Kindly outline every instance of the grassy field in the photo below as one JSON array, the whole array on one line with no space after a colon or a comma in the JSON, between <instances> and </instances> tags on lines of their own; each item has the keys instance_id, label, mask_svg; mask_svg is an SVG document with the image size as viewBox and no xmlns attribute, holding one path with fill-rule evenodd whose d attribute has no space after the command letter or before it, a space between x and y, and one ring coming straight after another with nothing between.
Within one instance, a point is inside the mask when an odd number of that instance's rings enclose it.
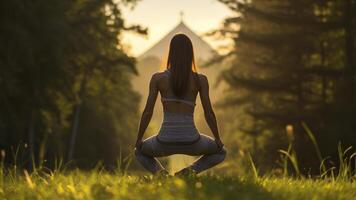
<instances>
[{"instance_id":1,"label":"grassy field","mask_svg":"<svg viewBox=\"0 0 356 200\"><path fill-rule=\"evenodd\" d=\"M60 172L38 173L29 174L26 172L19 174L12 172L3 176L0 181L0 199L24 199L28 200L33 199L101 199L130 199L135 200L140 199L151 200L188 199L247 199L255 200L282 199L293 199L308 200L327 199L332 200L343 199L347 200L356 199L356 182L352 181L342 181L322 180L283 178L272 177L248 178L218 175L204 175L196 177L155 177L151 175L120 175L120 173L110 173L103 171L97 170L90 172L86 172L76 170L69 172Z\"/></svg>"},{"instance_id":2,"label":"grassy field","mask_svg":"<svg viewBox=\"0 0 356 200\"><path fill-rule=\"evenodd\" d=\"M118 159L117 171L111 172L106 171L100 162L92 171L68 170L67 165L63 164L62 159L56 162L54 170L49 170L44 167L35 167L33 172L29 173L15 161L18 153L14 153L14 164L4 167L5 152L0 150L0 200L5 199L27 200L38 199L79 199L88 200L95 199L104 200L108 199L151 200L173 200L185 199L194 200L198 199L207 200L213 199L242 200L281 200L285 199L292 200L356 200L356 154L351 147L343 149L340 142L338 148L339 162L338 166L327 167L324 162L328 159L322 157L317 143L311 131L305 126L320 160L320 174L314 178L301 174L297 157L292 145L290 144L287 150L281 150L283 166L278 173L270 173L275 175L267 175L261 176L250 154L246 157L248 170L244 176L233 175L222 168L194 177L154 176L147 173L127 171L133 156ZM239 167L230 166L231 170Z\"/></svg>"}]
</instances>

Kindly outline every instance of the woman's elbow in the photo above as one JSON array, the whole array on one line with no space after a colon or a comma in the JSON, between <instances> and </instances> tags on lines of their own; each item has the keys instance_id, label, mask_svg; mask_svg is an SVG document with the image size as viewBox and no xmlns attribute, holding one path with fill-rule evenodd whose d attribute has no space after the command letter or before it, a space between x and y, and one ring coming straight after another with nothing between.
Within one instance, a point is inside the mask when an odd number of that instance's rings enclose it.
<instances>
[{"instance_id":1,"label":"woman's elbow","mask_svg":"<svg viewBox=\"0 0 356 200\"><path fill-rule=\"evenodd\" d=\"M153 115L153 110L144 110L142 114L142 116L147 117L149 117Z\"/></svg>"},{"instance_id":2,"label":"woman's elbow","mask_svg":"<svg viewBox=\"0 0 356 200\"><path fill-rule=\"evenodd\" d=\"M215 114L213 110L206 110L208 111L204 111L204 113L205 117L211 118L209 117L215 117Z\"/></svg>"}]
</instances>

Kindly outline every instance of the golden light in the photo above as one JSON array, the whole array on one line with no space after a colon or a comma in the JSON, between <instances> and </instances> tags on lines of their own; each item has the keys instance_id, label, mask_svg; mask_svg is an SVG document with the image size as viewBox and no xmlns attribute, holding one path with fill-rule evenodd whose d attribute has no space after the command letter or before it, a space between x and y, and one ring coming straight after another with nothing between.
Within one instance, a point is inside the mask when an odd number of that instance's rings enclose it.
<instances>
[{"instance_id":1,"label":"golden light","mask_svg":"<svg viewBox=\"0 0 356 200\"><path fill-rule=\"evenodd\" d=\"M293 125L289 124L287 125L286 126L286 133L289 141L293 141L294 139L294 129Z\"/></svg>"}]
</instances>

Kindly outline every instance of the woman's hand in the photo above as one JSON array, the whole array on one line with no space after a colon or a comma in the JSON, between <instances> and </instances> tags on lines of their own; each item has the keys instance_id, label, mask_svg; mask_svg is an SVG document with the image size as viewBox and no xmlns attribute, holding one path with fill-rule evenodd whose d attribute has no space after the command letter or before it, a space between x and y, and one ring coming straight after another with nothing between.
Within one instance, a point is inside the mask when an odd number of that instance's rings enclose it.
<instances>
[{"instance_id":1,"label":"woman's hand","mask_svg":"<svg viewBox=\"0 0 356 200\"><path fill-rule=\"evenodd\" d=\"M140 150L143 142L142 143L142 139L137 139L135 146L138 150Z\"/></svg>"},{"instance_id":2,"label":"woman's hand","mask_svg":"<svg viewBox=\"0 0 356 200\"><path fill-rule=\"evenodd\" d=\"M215 141L218 147L218 149L222 149L224 145L222 142L220 138L216 138L218 139L215 139Z\"/></svg>"}]
</instances>

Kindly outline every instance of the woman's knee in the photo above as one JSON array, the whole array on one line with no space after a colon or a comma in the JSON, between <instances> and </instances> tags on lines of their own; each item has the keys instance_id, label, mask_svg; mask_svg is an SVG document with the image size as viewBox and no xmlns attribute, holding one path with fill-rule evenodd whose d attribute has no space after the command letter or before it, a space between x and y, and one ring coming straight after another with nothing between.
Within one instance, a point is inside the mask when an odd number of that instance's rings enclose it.
<instances>
[{"instance_id":1,"label":"woman's knee","mask_svg":"<svg viewBox=\"0 0 356 200\"><path fill-rule=\"evenodd\" d=\"M134 152L136 156L142 154L149 155L150 153L151 151L152 153L152 149L150 145L150 141L146 139L147 140L143 141L140 147L135 147Z\"/></svg>"},{"instance_id":2,"label":"woman's knee","mask_svg":"<svg viewBox=\"0 0 356 200\"><path fill-rule=\"evenodd\" d=\"M152 146L152 142L151 140L153 139L149 138L143 141L141 146L139 150L142 153L146 155L152 155L153 151Z\"/></svg>"},{"instance_id":3,"label":"woman's knee","mask_svg":"<svg viewBox=\"0 0 356 200\"><path fill-rule=\"evenodd\" d=\"M225 146L223 146L220 150L222 154L226 154L225 155L227 154L227 150Z\"/></svg>"},{"instance_id":4,"label":"woman's knee","mask_svg":"<svg viewBox=\"0 0 356 200\"><path fill-rule=\"evenodd\" d=\"M160 155L160 149L157 144L156 140L154 136L151 137L143 141L141 146L139 150L141 154L148 155L146 156L156 157Z\"/></svg>"},{"instance_id":5,"label":"woman's knee","mask_svg":"<svg viewBox=\"0 0 356 200\"><path fill-rule=\"evenodd\" d=\"M226 148L224 147L222 147L218 152L219 155L221 155L223 161L225 159L227 152Z\"/></svg>"},{"instance_id":6,"label":"woman's knee","mask_svg":"<svg viewBox=\"0 0 356 200\"><path fill-rule=\"evenodd\" d=\"M136 146L134 150L134 154L137 158L138 157L142 155L142 152L140 148L139 150Z\"/></svg>"}]
</instances>

